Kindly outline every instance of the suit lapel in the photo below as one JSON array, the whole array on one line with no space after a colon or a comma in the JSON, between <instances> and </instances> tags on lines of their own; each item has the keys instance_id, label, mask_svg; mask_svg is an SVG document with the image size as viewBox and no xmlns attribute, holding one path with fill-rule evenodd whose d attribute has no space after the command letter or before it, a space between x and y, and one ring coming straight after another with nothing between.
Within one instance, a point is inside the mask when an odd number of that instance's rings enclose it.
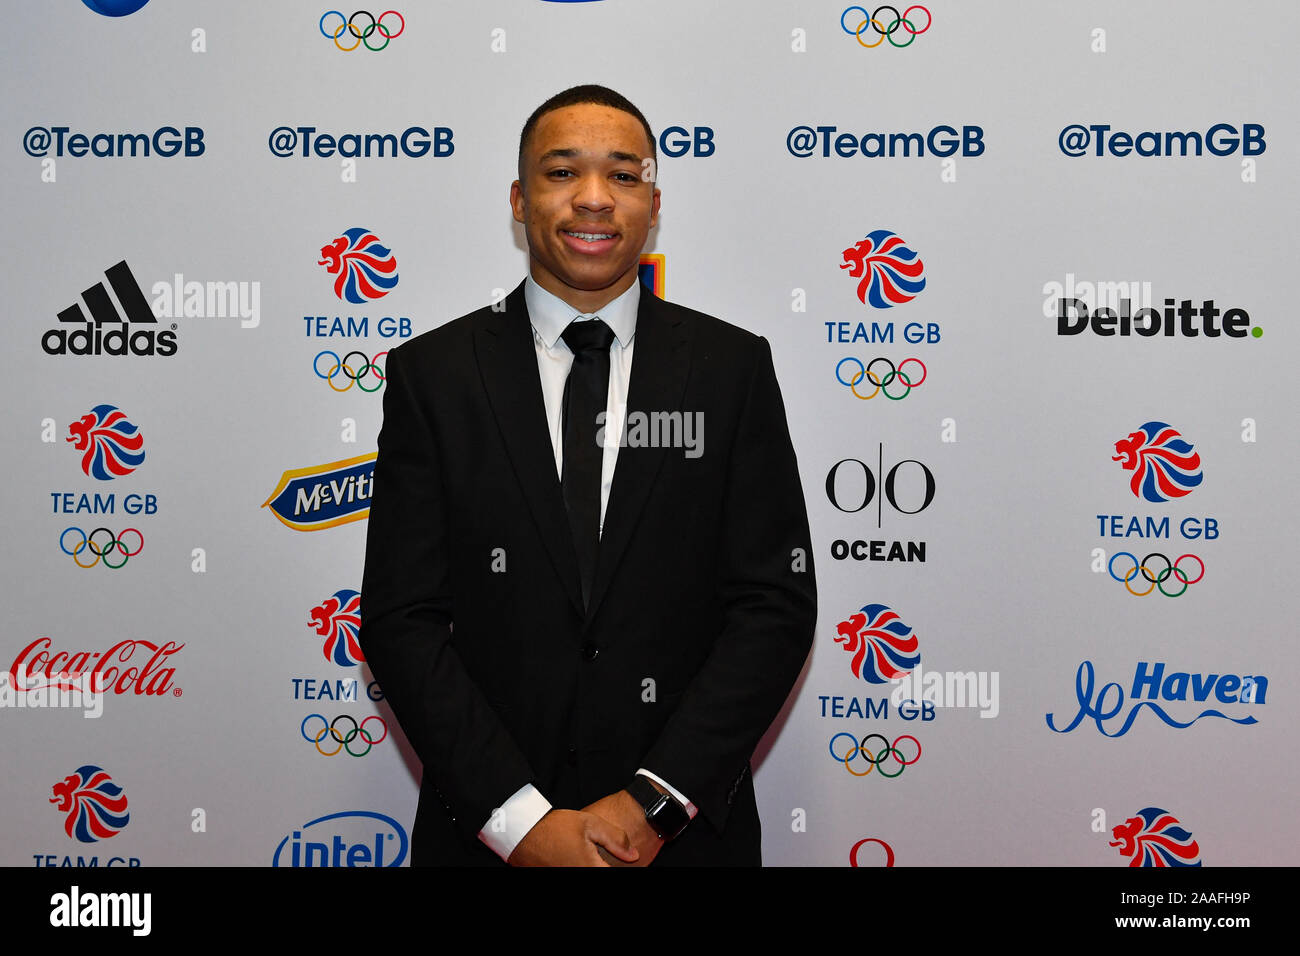
<instances>
[{"instance_id":1,"label":"suit lapel","mask_svg":"<svg viewBox=\"0 0 1300 956\"><path fill-rule=\"evenodd\" d=\"M546 419L535 348L522 283L506 298L504 312L490 312L487 322L475 330L475 351L486 393L519 484L538 529L566 591L579 615L583 610L577 558L565 510Z\"/></svg>"},{"instance_id":2,"label":"suit lapel","mask_svg":"<svg viewBox=\"0 0 1300 956\"><path fill-rule=\"evenodd\" d=\"M689 327L678 312L670 309L646 288L641 293L627 404L627 413L679 410L681 406L689 364ZM620 448L604 523L588 621L595 615L628 545L669 448Z\"/></svg>"}]
</instances>

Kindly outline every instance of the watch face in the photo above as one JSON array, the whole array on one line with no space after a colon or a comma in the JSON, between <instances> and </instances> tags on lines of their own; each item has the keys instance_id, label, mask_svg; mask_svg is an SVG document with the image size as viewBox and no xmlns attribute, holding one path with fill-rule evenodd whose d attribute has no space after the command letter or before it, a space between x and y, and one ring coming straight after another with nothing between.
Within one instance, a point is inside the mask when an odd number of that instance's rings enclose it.
<instances>
[{"instance_id":1,"label":"watch face","mask_svg":"<svg viewBox=\"0 0 1300 956\"><path fill-rule=\"evenodd\" d=\"M647 819L658 832L663 839L670 840L674 838L683 830L690 820L689 815L669 795L664 794L654 806L647 810Z\"/></svg>"}]
</instances>

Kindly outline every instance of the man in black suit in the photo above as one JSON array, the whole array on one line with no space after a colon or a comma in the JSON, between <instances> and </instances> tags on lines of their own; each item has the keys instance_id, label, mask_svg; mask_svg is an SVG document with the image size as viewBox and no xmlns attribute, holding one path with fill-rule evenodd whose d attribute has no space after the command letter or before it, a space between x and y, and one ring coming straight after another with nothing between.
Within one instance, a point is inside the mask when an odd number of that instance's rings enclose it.
<instances>
[{"instance_id":1,"label":"man in black suit","mask_svg":"<svg viewBox=\"0 0 1300 956\"><path fill-rule=\"evenodd\" d=\"M639 256L659 213L654 137L639 109L610 89L587 85L553 96L530 117L520 137L519 179L510 186L514 217L526 227L531 275L508 298L413 339L390 352L363 584L361 641L372 670L425 768L411 855L416 864L759 864L759 824L748 760L800 674L817 617L814 572L802 489L767 342L720 320L659 300L638 282Z\"/></svg>"}]
</instances>

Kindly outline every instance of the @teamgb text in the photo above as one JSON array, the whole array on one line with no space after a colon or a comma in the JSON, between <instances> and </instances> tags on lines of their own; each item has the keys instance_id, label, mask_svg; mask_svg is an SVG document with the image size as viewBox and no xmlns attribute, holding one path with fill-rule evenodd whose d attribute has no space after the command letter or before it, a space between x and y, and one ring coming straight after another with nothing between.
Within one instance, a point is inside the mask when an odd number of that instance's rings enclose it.
<instances>
[{"instance_id":1,"label":"@teamgb text","mask_svg":"<svg viewBox=\"0 0 1300 956\"><path fill-rule=\"evenodd\" d=\"M364 392L377 392L385 383L385 371L379 361L388 354L387 350L376 353L372 359L359 351L349 352L341 358L334 351L326 350L318 353L313 362L313 370L318 377L326 380L332 390L339 392L347 392L355 385ZM343 385L337 385L335 381L342 381ZM322 358L327 359L322 366Z\"/></svg>"},{"instance_id":2,"label":"@teamgb text","mask_svg":"<svg viewBox=\"0 0 1300 956\"><path fill-rule=\"evenodd\" d=\"M384 741L388 735L388 729L384 720L376 714L363 719L359 724L351 715L337 715L331 723L322 715L313 713L304 718L300 726L300 731L304 739L315 744L316 749L324 756L333 756L344 750L353 757L365 756L375 745ZM341 733L338 726L341 721L351 722ZM372 721L378 724L377 728L365 729ZM329 741L322 747L328 735ZM362 743L353 743L359 738ZM315 721L319 721L319 731L317 727ZM379 737L373 736L378 731Z\"/></svg>"},{"instance_id":3,"label":"@teamgb text","mask_svg":"<svg viewBox=\"0 0 1300 956\"><path fill-rule=\"evenodd\" d=\"M891 745L886 737L878 733L868 734L859 741L855 736L846 732L839 732L830 739L829 749L831 756L853 776L864 777L876 769L880 776L891 778L899 776L905 768L919 761L921 754L921 746L916 738L910 735L900 735ZM898 745L903 740L911 741L915 746L915 755L906 760ZM836 752L836 740L846 737L850 745L843 755ZM854 769L854 761L861 757L867 768L862 771ZM873 751L866 744L874 739L880 740L880 746Z\"/></svg>"},{"instance_id":4,"label":"@teamgb text","mask_svg":"<svg viewBox=\"0 0 1300 956\"><path fill-rule=\"evenodd\" d=\"M68 527L62 533L59 540L61 550L72 557L77 566L87 570L101 563L113 570L123 567L131 557L138 555L144 547L142 533L134 528L128 528L117 534L105 527L96 528L88 534L78 527Z\"/></svg>"},{"instance_id":5,"label":"@teamgb text","mask_svg":"<svg viewBox=\"0 0 1300 956\"><path fill-rule=\"evenodd\" d=\"M921 386L928 374L926 366L918 358L906 358L896 367L889 358L878 357L865 364L857 358L850 356L842 359L837 364L835 373L838 383L850 389L859 400L869 400L882 393L888 399L897 401L908 397L912 389ZM903 369L912 362L917 367L906 373ZM878 362L888 366L888 371L876 369ZM865 395L859 389L859 385L865 391L869 384L873 389ZM889 389L892 384L895 388L892 394ZM901 386L894 383L901 382Z\"/></svg>"},{"instance_id":6,"label":"@teamgb text","mask_svg":"<svg viewBox=\"0 0 1300 956\"><path fill-rule=\"evenodd\" d=\"M352 52L362 45L373 52L383 50L391 40L401 35L405 28L404 16L395 10L384 11L377 19L370 11L360 10L346 18L339 10L328 10L320 17L319 26L320 32L325 38L333 40L335 47L344 52ZM353 41L348 45L339 41L346 32ZM375 33L383 38L383 43L371 42ZM327 26L326 19L336 17L337 21L331 19ZM369 18L359 22L358 17Z\"/></svg>"},{"instance_id":7,"label":"@teamgb text","mask_svg":"<svg viewBox=\"0 0 1300 956\"><path fill-rule=\"evenodd\" d=\"M1135 596L1146 596L1158 589L1161 594L1170 597L1180 597L1190 585L1200 582L1205 575L1205 566L1202 558L1190 553L1181 555L1172 562L1166 555L1157 552L1148 554L1139 561L1133 553L1121 551L1113 554L1108 563L1109 574L1115 580L1124 584L1129 593ZM1199 572L1193 579L1181 565L1188 558L1199 566ZM1164 567L1153 571L1151 563L1154 558L1164 562ZM1122 574L1117 574L1116 561L1121 558L1127 558L1128 562L1121 563ZM1146 582L1145 590L1135 590L1134 585L1142 587L1142 582ZM1177 590L1166 590L1166 582L1172 580L1170 587Z\"/></svg>"},{"instance_id":8,"label":"@teamgb text","mask_svg":"<svg viewBox=\"0 0 1300 956\"><path fill-rule=\"evenodd\" d=\"M858 43L867 48L877 48L887 39L891 45L899 48L911 46L917 35L927 32L933 22L929 9L920 5L910 6L900 15L897 9L890 5L881 5L870 15L864 7L854 5L846 8L841 14L840 23L843 32L856 36ZM925 26L918 29L911 13L921 10L925 15ZM861 13L861 19L855 28L850 28L849 13ZM867 37L878 37L872 42L868 42L862 38L869 25L871 29ZM882 11L889 11L893 17L880 17ZM896 35L906 37L905 41L895 40Z\"/></svg>"}]
</instances>

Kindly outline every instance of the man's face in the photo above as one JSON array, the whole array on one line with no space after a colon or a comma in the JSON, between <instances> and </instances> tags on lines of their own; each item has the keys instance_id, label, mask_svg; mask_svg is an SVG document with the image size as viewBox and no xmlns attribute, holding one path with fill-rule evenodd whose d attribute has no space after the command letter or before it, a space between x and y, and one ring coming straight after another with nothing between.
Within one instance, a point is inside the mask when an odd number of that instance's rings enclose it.
<instances>
[{"instance_id":1,"label":"man's face","mask_svg":"<svg viewBox=\"0 0 1300 956\"><path fill-rule=\"evenodd\" d=\"M595 311L629 288L637 278L639 256L659 212L660 194L641 164L651 151L642 124L629 113L596 104L582 104L549 111L536 124L522 160L521 179L511 185L511 202L515 219L525 225L533 275L540 286L586 312Z\"/></svg>"}]
</instances>

